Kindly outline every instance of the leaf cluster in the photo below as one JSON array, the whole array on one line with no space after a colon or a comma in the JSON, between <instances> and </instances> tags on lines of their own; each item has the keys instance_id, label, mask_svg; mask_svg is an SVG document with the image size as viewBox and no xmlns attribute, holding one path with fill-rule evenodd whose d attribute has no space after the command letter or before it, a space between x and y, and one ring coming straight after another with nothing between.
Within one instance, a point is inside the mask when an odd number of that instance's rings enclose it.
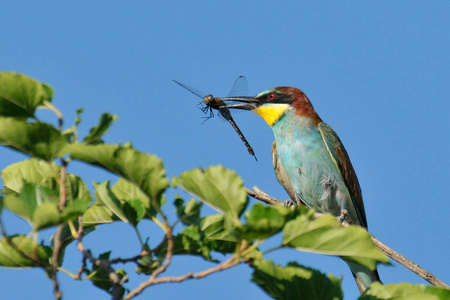
<instances>
[{"instance_id":1,"label":"leaf cluster","mask_svg":"<svg viewBox=\"0 0 450 300\"><path fill-rule=\"evenodd\" d=\"M61 271L66 248L76 243L83 257L79 273L64 270L76 279L89 279L97 287L111 294L114 299L132 297L143 291L139 287L134 290L129 289L126 271L115 267L119 263L136 264L135 272L150 275L146 286L152 285L169 266L173 255L196 256L216 263L223 269L245 262L253 270L252 281L275 299L343 299L341 280L293 261L282 267L265 258L260 246L273 236L281 237L278 247L270 251L285 248L341 257L373 270L380 263L388 263L388 258L374 246L366 230L356 226L344 227L331 215L314 220L313 212L301 207L289 208L256 204L251 207L241 179L236 173L221 166L213 166L206 169L193 169L169 180L166 175L162 160L156 156L136 150L131 144L104 144L102 137L118 117L105 113L84 138L80 138L77 127L81 121L82 109L78 109L76 123L64 131L62 115L52 103L53 92L50 87L24 75L8 72L0 72L0 144L29 156L29 158L11 165L1 172L3 187L0 198L0 215L6 209L29 223L31 232L9 236L0 218L0 267L14 268L42 268L54 281L56 272ZM113 258L110 251L94 256L95 249L84 249L82 239L85 234L95 235L98 227L113 222L123 222L132 227L141 246L132 258ZM445 290L429 287L402 285L387 286L373 285L360 299L385 299L407 295L448 296ZM120 178L113 184L109 181L93 183L92 192L78 175L67 173L67 165L79 162L103 169ZM180 189L194 197L187 201L178 195L173 199L174 221L167 216L166 193L170 189ZM155 232L140 232L138 225L142 222L152 222L161 228L164 237L152 246L147 241L154 238ZM58 127L38 119L35 113L37 109L51 109L58 119ZM39 231L56 227L54 238L49 241L39 241ZM202 215L204 204L216 210L218 214ZM176 280L192 279L195 275L187 275ZM207 270L196 278L213 272Z\"/></svg>"}]
</instances>

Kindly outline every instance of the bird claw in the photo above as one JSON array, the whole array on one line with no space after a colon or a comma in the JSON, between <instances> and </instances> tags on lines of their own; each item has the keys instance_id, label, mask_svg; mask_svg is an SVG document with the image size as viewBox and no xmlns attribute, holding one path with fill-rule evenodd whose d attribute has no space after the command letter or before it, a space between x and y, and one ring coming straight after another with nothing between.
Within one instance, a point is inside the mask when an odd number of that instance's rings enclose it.
<instances>
[{"instance_id":1,"label":"bird claw","mask_svg":"<svg viewBox=\"0 0 450 300\"><path fill-rule=\"evenodd\" d=\"M288 199L284 201L284 207L287 208L294 206L296 204L292 199Z\"/></svg>"},{"instance_id":2,"label":"bird claw","mask_svg":"<svg viewBox=\"0 0 450 300\"><path fill-rule=\"evenodd\" d=\"M342 208L341 207L341 212L339 216L337 218L341 223L345 222L349 224L352 224L352 222L349 215L347 210Z\"/></svg>"}]
</instances>

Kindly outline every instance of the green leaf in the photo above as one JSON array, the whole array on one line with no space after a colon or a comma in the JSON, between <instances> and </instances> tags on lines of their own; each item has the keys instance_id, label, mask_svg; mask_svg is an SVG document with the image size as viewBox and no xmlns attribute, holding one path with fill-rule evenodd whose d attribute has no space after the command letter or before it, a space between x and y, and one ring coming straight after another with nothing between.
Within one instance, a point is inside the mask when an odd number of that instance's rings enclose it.
<instances>
[{"instance_id":1,"label":"green leaf","mask_svg":"<svg viewBox=\"0 0 450 300\"><path fill-rule=\"evenodd\" d=\"M84 111L84 109L82 108L78 108L76 111L76 116L74 124L74 127L78 126L81 122L82 121L81 116Z\"/></svg>"},{"instance_id":2,"label":"green leaf","mask_svg":"<svg viewBox=\"0 0 450 300\"><path fill-rule=\"evenodd\" d=\"M103 113L96 127L91 128L89 135L85 137L83 142L87 144L92 144L103 143L102 139L101 138L107 131L112 124L118 117L114 115L111 115L107 113Z\"/></svg>"},{"instance_id":3,"label":"green leaf","mask_svg":"<svg viewBox=\"0 0 450 300\"><path fill-rule=\"evenodd\" d=\"M158 157L140 152L134 149L129 145L120 146L114 145L105 145L101 144L95 145L75 144L71 144L64 149L67 154L71 155L72 158L78 160L101 167L121 176L137 185L150 199L155 205L160 205L161 197L163 192L168 186L168 181L166 177L162 162Z\"/></svg>"},{"instance_id":4,"label":"green leaf","mask_svg":"<svg viewBox=\"0 0 450 300\"><path fill-rule=\"evenodd\" d=\"M39 230L57 225L63 222L60 217L58 208L56 203L52 202L45 202L36 207L36 209L33 214L33 218L32 225L35 230Z\"/></svg>"},{"instance_id":5,"label":"green leaf","mask_svg":"<svg viewBox=\"0 0 450 300\"><path fill-rule=\"evenodd\" d=\"M175 255L188 254L201 256L208 260L213 260L210 255L210 250L207 246L204 241L204 236L197 226L193 225L187 227L178 234L173 238L174 242L173 253Z\"/></svg>"},{"instance_id":6,"label":"green leaf","mask_svg":"<svg viewBox=\"0 0 450 300\"><path fill-rule=\"evenodd\" d=\"M10 194L5 196L5 207L20 217L21 217L28 221L34 230L39 230L60 224L73 219L84 213L91 202L91 199L77 200L69 202L67 207L60 213L58 206L58 195L56 191L49 189L44 186L31 183L25 183L19 194Z\"/></svg>"},{"instance_id":7,"label":"green leaf","mask_svg":"<svg viewBox=\"0 0 450 300\"><path fill-rule=\"evenodd\" d=\"M65 209L61 212L61 216L60 216L63 222L68 222L66 221L72 220L85 213L89 207L91 203L91 199L75 199L65 207Z\"/></svg>"},{"instance_id":8,"label":"green leaf","mask_svg":"<svg viewBox=\"0 0 450 300\"><path fill-rule=\"evenodd\" d=\"M147 195L135 184L129 181L122 178L118 178L120 179L113 185L111 189L118 199L125 201L136 199L141 199L143 204L146 209L150 209L150 201Z\"/></svg>"},{"instance_id":9,"label":"green leaf","mask_svg":"<svg viewBox=\"0 0 450 300\"><path fill-rule=\"evenodd\" d=\"M25 160L11 165L5 168L1 173L2 180L7 194L11 191L18 194L21 190L25 182L45 185L46 187L51 188L55 187L57 184L55 178L57 178L60 167L54 163L50 163L34 158L30 160Z\"/></svg>"},{"instance_id":10,"label":"green leaf","mask_svg":"<svg viewBox=\"0 0 450 300\"><path fill-rule=\"evenodd\" d=\"M47 95L47 101L51 102L53 98L53 93L54 95L53 89L48 85L44 83L42 85Z\"/></svg>"},{"instance_id":11,"label":"green leaf","mask_svg":"<svg viewBox=\"0 0 450 300\"><path fill-rule=\"evenodd\" d=\"M110 183L111 182L107 181L99 184L94 183L95 191L95 195L96 199L104 205L114 213L118 218L127 223L131 224L131 223L123 209L122 203L118 200L112 192L110 188Z\"/></svg>"},{"instance_id":12,"label":"green leaf","mask_svg":"<svg viewBox=\"0 0 450 300\"><path fill-rule=\"evenodd\" d=\"M61 168L54 163L50 163L34 158L30 160L27 160L11 165L4 169L1 173L6 194L12 193L15 194L19 193L25 182L32 183L45 186L46 188L57 191L59 194L59 184L56 179L59 178ZM69 202L76 199L92 199L88 189L82 180L78 176L71 174L66 174L66 194Z\"/></svg>"},{"instance_id":13,"label":"green leaf","mask_svg":"<svg viewBox=\"0 0 450 300\"><path fill-rule=\"evenodd\" d=\"M450 299L450 290L438 287L423 285L424 284L416 285L407 283L393 284L384 285L375 281L365 292L362 296L357 299L362 300L385 300L383 299L396 300L445 300Z\"/></svg>"},{"instance_id":14,"label":"green leaf","mask_svg":"<svg viewBox=\"0 0 450 300\"><path fill-rule=\"evenodd\" d=\"M185 207L184 201L181 197L177 196L175 198L174 204L176 207L177 214L179 219L181 220L184 225L188 226L193 224L199 226L200 224L200 212L202 205L203 204L198 202L194 199L191 199L187 202Z\"/></svg>"},{"instance_id":15,"label":"green leaf","mask_svg":"<svg viewBox=\"0 0 450 300\"><path fill-rule=\"evenodd\" d=\"M281 231L286 223L287 222L293 219L301 212L305 213L307 209L301 206L297 206L293 209L280 206L266 206L257 202L251 209L246 211L245 216L246 224L233 228L233 234L236 234L240 237L248 240L261 239L267 238Z\"/></svg>"},{"instance_id":16,"label":"green leaf","mask_svg":"<svg viewBox=\"0 0 450 300\"><path fill-rule=\"evenodd\" d=\"M214 240L219 240L223 241L236 242L236 238L232 236L229 232L225 230L225 223L223 215L217 214L218 215L213 215L202 218L201 226L201 230L205 233L207 239Z\"/></svg>"},{"instance_id":17,"label":"green leaf","mask_svg":"<svg viewBox=\"0 0 450 300\"><path fill-rule=\"evenodd\" d=\"M83 108L80 108L76 110L76 117L74 123L72 127L67 129L64 132L63 130L63 135L64 135L68 144L72 144L78 142L78 131L77 127L81 122L81 115L83 112L84 111Z\"/></svg>"},{"instance_id":18,"label":"green leaf","mask_svg":"<svg viewBox=\"0 0 450 300\"><path fill-rule=\"evenodd\" d=\"M27 201L27 199L21 199L20 197L13 195L6 195L3 200L3 204L5 208L9 210L18 216L26 220L30 225L32 224L33 214L35 210L37 205L35 201Z\"/></svg>"},{"instance_id":19,"label":"green leaf","mask_svg":"<svg viewBox=\"0 0 450 300\"><path fill-rule=\"evenodd\" d=\"M63 131L62 134L63 135L65 139L68 144L76 143L77 141L77 137L76 139L77 134L75 130L72 128L70 128Z\"/></svg>"},{"instance_id":20,"label":"green leaf","mask_svg":"<svg viewBox=\"0 0 450 300\"><path fill-rule=\"evenodd\" d=\"M146 211L144 206L141 201L137 199L133 199L123 203L123 208L127 218L134 227L136 227L138 223L144 216Z\"/></svg>"},{"instance_id":21,"label":"green leaf","mask_svg":"<svg viewBox=\"0 0 450 300\"><path fill-rule=\"evenodd\" d=\"M85 183L83 182L81 178L75 175L71 174L67 173L69 174L66 174L66 185L65 183L67 200L70 203L78 199L89 200L91 203L92 199L91 194ZM57 189L59 193L59 184L57 188Z\"/></svg>"},{"instance_id":22,"label":"green leaf","mask_svg":"<svg viewBox=\"0 0 450 300\"><path fill-rule=\"evenodd\" d=\"M0 117L0 144L24 153L31 156L40 158L47 161L50 161L59 156L60 151L66 145L66 139L59 131L49 124L39 122L35 123L28 123L24 121L6 117Z\"/></svg>"},{"instance_id":23,"label":"green leaf","mask_svg":"<svg viewBox=\"0 0 450 300\"><path fill-rule=\"evenodd\" d=\"M84 272L88 274L95 273L90 279L94 285L102 289L111 294L113 291L113 285L109 277L108 272L104 270L101 266L93 265L92 270L84 269ZM99 256L98 260L109 260L110 254L112 252L105 252ZM120 280L127 274L123 269L118 269L114 271L119 277ZM119 296L121 299L125 292L125 288L121 287L120 288Z\"/></svg>"},{"instance_id":24,"label":"green leaf","mask_svg":"<svg viewBox=\"0 0 450 300\"><path fill-rule=\"evenodd\" d=\"M216 261L211 257L210 252L212 250L209 246L209 241L206 240L204 234L197 225L190 225L182 230L181 232L173 236L173 255L187 255L185 254L200 256L210 261ZM161 249L155 254L158 258L158 259L151 257L146 258L144 261L147 267L143 268L143 272L147 273L153 268L158 266L161 261L160 258L164 258L167 254L167 250L168 244L166 240ZM236 248L234 246L233 250Z\"/></svg>"},{"instance_id":25,"label":"green leaf","mask_svg":"<svg viewBox=\"0 0 450 300\"><path fill-rule=\"evenodd\" d=\"M353 261L359 264L363 265L371 270L374 270L378 262L388 263L389 259L384 254L378 250L371 240L371 236L364 228L357 226L344 227L332 215L326 215L315 220L312 218L313 211L299 216L294 220L288 222L284 228L283 243L284 246L294 247L299 250L323 254L340 256L346 260Z\"/></svg>"},{"instance_id":26,"label":"green leaf","mask_svg":"<svg viewBox=\"0 0 450 300\"><path fill-rule=\"evenodd\" d=\"M122 178L119 179L113 186L111 190L115 194L117 198L123 201L127 201L135 199L140 199L140 200L146 209L149 209L151 205L150 200L146 194L135 184L129 181Z\"/></svg>"},{"instance_id":27,"label":"green leaf","mask_svg":"<svg viewBox=\"0 0 450 300\"><path fill-rule=\"evenodd\" d=\"M302 266L294 262L289 263L287 267L283 267L275 264L270 261L259 259L252 264L254 271L251 280L257 284L267 293L275 299L283 300L300 299L322 300L337 299L343 299L343 294L341 288L341 281L332 275L327 276L316 270Z\"/></svg>"},{"instance_id":28,"label":"green leaf","mask_svg":"<svg viewBox=\"0 0 450 300\"><path fill-rule=\"evenodd\" d=\"M34 249L35 247L36 251L36 255L38 259L43 265L48 266L52 255L51 250L49 247L42 245L38 245L33 241L29 238L23 235L16 235L8 237L8 238L15 246L14 248L8 243L7 238L2 238L0 240L0 266L16 268L35 267L40 266L35 261L21 254L24 253L30 257L33 257ZM21 251L17 251L18 248Z\"/></svg>"},{"instance_id":29,"label":"green leaf","mask_svg":"<svg viewBox=\"0 0 450 300\"><path fill-rule=\"evenodd\" d=\"M243 186L243 182L238 175L234 172L226 169L222 166L213 166L204 171L201 169L196 169L183 173L178 177L173 179L172 185L180 187L188 193L192 194L206 204L220 212L228 215L236 223L240 223L239 218L246 207L248 203L248 198Z\"/></svg>"},{"instance_id":30,"label":"green leaf","mask_svg":"<svg viewBox=\"0 0 450 300\"><path fill-rule=\"evenodd\" d=\"M0 72L0 116L5 116L25 119L29 117L33 117L36 108L44 103L44 101L51 101L53 94L52 89L47 85L41 83L24 75L11 72Z\"/></svg>"},{"instance_id":31,"label":"green leaf","mask_svg":"<svg viewBox=\"0 0 450 300\"><path fill-rule=\"evenodd\" d=\"M111 189L115 196L124 204L131 201L132 202L138 201L142 204L132 203L128 204L134 207L139 216L141 208L137 207L144 207L144 217L150 218L155 215L156 215L156 211L152 207L151 202L148 196L135 184L123 178L119 178L119 180L113 185Z\"/></svg>"},{"instance_id":32,"label":"green leaf","mask_svg":"<svg viewBox=\"0 0 450 300\"><path fill-rule=\"evenodd\" d=\"M93 225L111 223L118 220L118 219L110 209L100 202L97 201L90 207L87 210L83 215L83 226L89 226Z\"/></svg>"},{"instance_id":33,"label":"green leaf","mask_svg":"<svg viewBox=\"0 0 450 300\"><path fill-rule=\"evenodd\" d=\"M222 253L234 253L236 249L236 238L229 233L225 228L225 223L223 215L218 214L202 218L201 223L201 230L205 236L205 243L211 251L216 251Z\"/></svg>"},{"instance_id":34,"label":"green leaf","mask_svg":"<svg viewBox=\"0 0 450 300\"><path fill-rule=\"evenodd\" d=\"M35 223L34 214L37 208L45 202L49 202L56 206L57 196L53 191L46 188L42 186L29 183L25 183L21 191L17 196L12 194L6 195L4 199L4 203L5 207L20 217L21 217L28 221L36 230L37 228ZM41 215L39 213L39 218Z\"/></svg>"},{"instance_id":35,"label":"green leaf","mask_svg":"<svg viewBox=\"0 0 450 300\"><path fill-rule=\"evenodd\" d=\"M136 267L136 271L137 273L141 273L148 274L149 275L161 265L165 259L165 256L160 256L156 258L150 254L150 255L145 256L141 259L138 262L138 267Z\"/></svg>"},{"instance_id":36,"label":"green leaf","mask_svg":"<svg viewBox=\"0 0 450 300\"><path fill-rule=\"evenodd\" d=\"M99 184L94 184L96 191L95 193L97 200L103 204L111 210L119 219L136 227L139 221L145 216L146 209L143 202L139 199L123 199L119 200L109 187L109 181ZM124 190L118 190L119 194L123 194Z\"/></svg>"}]
</instances>

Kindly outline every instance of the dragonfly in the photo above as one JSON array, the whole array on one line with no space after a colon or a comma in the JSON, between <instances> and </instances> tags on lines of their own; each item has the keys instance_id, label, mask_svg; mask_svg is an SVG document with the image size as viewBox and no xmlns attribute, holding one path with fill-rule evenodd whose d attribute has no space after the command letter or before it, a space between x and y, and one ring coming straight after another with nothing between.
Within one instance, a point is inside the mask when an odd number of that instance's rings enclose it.
<instances>
[{"instance_id":1,"label":"dragonfly","mask_svg":"<svg viewBox=\"0 0 450 300\"><path fill-rule=\"evenodd\" d=\"M206 118L208 119L214 116L213 110L217 110L222 117L229 122L243 142L247 149L250 155L252 155L257 161L257 158L254 151L245 137L233 119L229 110L224 102L221 98L215 97L211 94L206 94L190 86L174 80L172 80L176 83L187 90L201 98L206 106L201 107L202 111L206 114L209 112L210 115ZM239 94L247 94L247 82L245 76L239 76L234 83L232 88L227 97L235 96Z\"/></svg>"}]
</instances>

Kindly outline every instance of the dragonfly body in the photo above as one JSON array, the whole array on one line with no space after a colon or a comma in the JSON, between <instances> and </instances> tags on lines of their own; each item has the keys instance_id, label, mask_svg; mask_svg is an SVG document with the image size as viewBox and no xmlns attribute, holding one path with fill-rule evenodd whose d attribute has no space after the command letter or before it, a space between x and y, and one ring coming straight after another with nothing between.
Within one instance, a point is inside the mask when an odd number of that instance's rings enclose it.
<instances>
[{"instance_id":1,"label":"dragonfly body","mask_svg":"<svg viewBox=\"0 0 450 300\"><path fill-rule=\"evenodd\" d=\"M203 102L207 105L207 108L214 109L218 110L221 115L230 123L237 133L247 148L248 152L257 160L254 151L239 128L234 121L229 110L226 106L226 105L222 100L221 98L214 97L210 94L203 98Z\"/></svg>"},{"instance_id":2,"label":"dragonfly body","mask_svg":"<svg viewBox=\"0 0 450 300\"><path fill-rule=\"evenodd\" d=\"M189 86L173 80L178 84L188 90L192 93L202 98L203 98L203 103L207 106L202 109L204 113L210 112L210 116L208 118L214 116L213 109L218 111L222 117L228 121L234 129L245 145L249 153L257 159L254 151L237 125L232 117L230 112L226 105L221 98L215 97L211 94L205 95L201 92ZM235 93L239 85L246 84L245 76L240 76L236 81L229 95Z\"/></svg>"}]
</instances>

